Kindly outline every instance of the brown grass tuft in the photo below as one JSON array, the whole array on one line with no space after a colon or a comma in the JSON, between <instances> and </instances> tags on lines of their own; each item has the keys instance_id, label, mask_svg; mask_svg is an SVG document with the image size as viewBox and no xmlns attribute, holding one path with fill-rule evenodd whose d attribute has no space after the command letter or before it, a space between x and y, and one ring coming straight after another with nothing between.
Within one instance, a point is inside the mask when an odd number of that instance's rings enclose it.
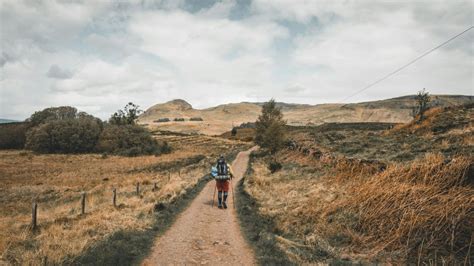
<instances>
[{"instance_id":1,"label":"brown grass tuft","mask_svg":"<svg viewBox=\"0 0 474 266\"><path fill-rule=\"evenodd\" d=\"M356 236L353 247L362 250L366 247L372 254L377 254L382 251L399 251L408 259L419 255L423 260L434 259L435 255L440 259L454 263L460 263L468 254L473 236L474 220L474 190L472 180L467 174L473 162L472 158L459 157L447 162L441 155L429 155L424 159L415 161L410 165L392 165L384 172L371 176L367 180L355 184L348 189L349 196L329 207L355 214L357 218L357 225L353 227L342 225L351 235Z\"/></svg>"}]
</instances>

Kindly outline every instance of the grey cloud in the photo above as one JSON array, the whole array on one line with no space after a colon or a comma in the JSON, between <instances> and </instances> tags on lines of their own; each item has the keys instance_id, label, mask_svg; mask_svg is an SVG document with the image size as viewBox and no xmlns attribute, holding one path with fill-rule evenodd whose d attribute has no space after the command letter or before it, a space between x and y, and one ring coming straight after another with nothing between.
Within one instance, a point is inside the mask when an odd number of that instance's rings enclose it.
<instances>
[{"instance_id":1,"label":"grey cloud","mask_svg":"<svg viewBox=\"0 0 474 266\"><path fill-rule=\"evenodd\" d=\"M70 71L62 68L57 65L51 65L51 66L46 74L47 76L48 77L56 79L70 79L73 75L74 74Z\"/></svg>"},{"instance_id":2,"label":"grey cloud","mask_svg":"<svg viewBox=\"0 0 474 266\"><path fill-rule=\"evenodd\" d=\"M12 62L16 60L15 57L5 52L2 52L0 56L0 67L2 67L8 62Z\"/></svg>"}]
</instances>

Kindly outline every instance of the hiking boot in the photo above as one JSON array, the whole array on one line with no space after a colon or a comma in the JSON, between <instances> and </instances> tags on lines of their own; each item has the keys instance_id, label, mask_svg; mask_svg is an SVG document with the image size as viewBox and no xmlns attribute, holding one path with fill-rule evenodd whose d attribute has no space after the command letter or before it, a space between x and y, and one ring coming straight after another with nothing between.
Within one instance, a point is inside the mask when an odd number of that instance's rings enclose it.
<instances>
[{"instance_id":1,"label":"hiking boot","mask_svg":"<svg viewBox=\"0 0 474 266\"><path fill-rule=\"evenodd\" d=\"M227 205L226 202L223 202L223 205L224 209L227 209Z\"/></svg>"}]
</instances>

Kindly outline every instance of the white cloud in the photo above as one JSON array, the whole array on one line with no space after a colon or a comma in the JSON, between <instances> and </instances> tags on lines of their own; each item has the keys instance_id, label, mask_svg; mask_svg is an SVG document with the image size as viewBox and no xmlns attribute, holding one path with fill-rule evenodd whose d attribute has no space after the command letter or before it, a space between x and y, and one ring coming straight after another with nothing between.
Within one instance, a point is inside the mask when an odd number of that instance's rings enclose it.
<instances>
[{"instance_id":1,"label":"white cloud","mask_svg":"<svg viewBox=\"0 0 474 266\"><path fill-rule=\"evenodd\" d=\"M274 39L288 36L286 29L272 22L257 24L233 21L221 18L210 19L206 16L191 14L179 10L172 12L157 11L138 14L132 18L130 25L130 32L140 37L142 41L140 48L144 51L155 55L172 66L180 80L180 88L186 95L200 100L204 98L209 100L195 104L199 106L221 103L222 95L226 94L230 98L240 96L241 92L249 89L254 90L271 84L271 73L274 62L269 52ZM161 25L173 25L172 27L160 26Z\"/></svg>"},{"instance_id":2,"label":"white cloud","mask_svg":"<svg viewBox=\"0 0 474 266\"><path fill-rule=\"evenodd\" d=\"M361 17L360 8L353 3L339 13L340 17L338 22L326 26L315 34L308 34L297 38L292 58L295 65L304 65L308 67L323 66L328 69L312 75L295 75L293 82L311 88L313 97L320 97L325 101L339 101L389 73L469 26L471 14L461 11L465 16L460 16L457 8L446 8L446 4L432 7L428 16L415 6L404 5L392 8L384 5L368 8ZM424 87L428 88L432 93L453 93L472 94L472 60L465 60L472 55L472 46L468 49L452 49L460 46L453 43L453 45L442 48L393 77L350 100L367 100L377 98L395 97L400 95L411 94ZM435 21L435 17L439 16L438 23L444 23L448 29L444 34L440 34L438 29L428 24ZM471 32L462 37L473 40L474 33ZM442 9L443 16L439 17ZM431 21L426 21L429 16Z\"/></svg>"}]
</instances>

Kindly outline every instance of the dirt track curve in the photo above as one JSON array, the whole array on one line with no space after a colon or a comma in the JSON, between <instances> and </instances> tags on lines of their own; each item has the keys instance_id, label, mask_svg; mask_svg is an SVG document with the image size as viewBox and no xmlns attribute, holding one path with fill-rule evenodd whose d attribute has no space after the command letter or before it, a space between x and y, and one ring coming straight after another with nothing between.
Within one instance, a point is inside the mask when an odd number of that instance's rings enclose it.
<instances>
[{"instance_id":1,"label":"dirt track curve","mask_svg":"<svg viewBox=\"0 0 474 266\"><path fill-rule=\"evenodd\" d=\"M229 208L227 210L219 209L215 206L211 207L215 182L211 180L186 210L181 214L167 232L162 236L156 239L153 247L150 256L143 261L142 265L256 265L255 257L253 252L244 239L239 225L236 211L233 207L233 202L232 195L229 193L228 204ZM234 190L236 190L236 185L245 173L248 163L249 155L251 150L238 153L232 165L235 176L233 180Z\"/></svg>"}]
</instances>

